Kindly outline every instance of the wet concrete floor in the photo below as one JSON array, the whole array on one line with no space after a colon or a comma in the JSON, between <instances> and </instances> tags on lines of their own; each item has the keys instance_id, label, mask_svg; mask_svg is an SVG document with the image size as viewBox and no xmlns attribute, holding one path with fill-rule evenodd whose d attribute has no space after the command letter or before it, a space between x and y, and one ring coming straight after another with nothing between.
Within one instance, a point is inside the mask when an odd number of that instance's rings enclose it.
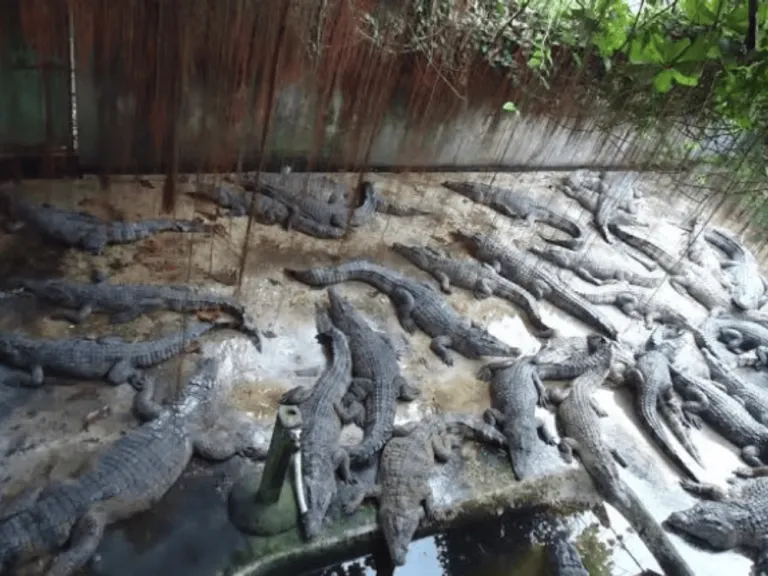
<instances>
[{"instance_id":1,"label":"wet concrete floor","mask_svg":"<svg viewBox=\"0 0 768 576\"><path fill-rule=\"evenodd\" d=\"M525 246L538 242L538 226L521 226L440 186L442 180L469 178L527 189L540 201L588 224L590 215L552 188L558 173L504 174L369 175L381 193L434 214L410 219L378 214L365 228L355 230L340 241L321 240L254 223L246 244L247 218L218 218L215 206L182 194L173 216L180 218L201 217L218 225L214 233L205 235L163 234L135 245L110 247L98 258L57 248L24 231L0 237L0 281L12 288L14 278L60 276L85 280L94 266L108 271L112 282L189 283L239 297L267 335L261 355L241 334L216 335L206 339L205 351L224 359L222 380L227 382L232 403L269 427L280 393L297 384L311 384L314 378L297 376L295 371L321 367L324 359L314 338L313 309L326 296L284 276L283 268L330 264L361 256L428 281L429 277L390 251L391 242L432 245L463 254L449 234L456 229L505 234ZM130 412L133 390L128 386L112 387L106 384L62 382L33 391L4 391L0 399L0 453L4 453L0 487L3 502L26 489L71 475L86 465L92 454L137 424ZM214 469L196 463L155 510L111 528L100 549L101 560L91 571L100 574L210 574L244 562L240 538L226 519L223 502L235 463ZM418 401L398 406L398 422L418 419L429 413L458 410L480 413L489 405L488 387L473 377L480 364L454 354L455 365L449 368L430 352L425 334L404 335L387 298L362 285L346 284L340 290L379 328L389 332L402 352L403 374L423 391ZM632 412L628 391L601 389L597 399L612 417L602 420L607 436L623 449L631 464L623 474L661 521L670 511L688 507L693 500L677 486L678 477L641 431ZM108 191L100 190L97 179L25 183L25 192L35 199L109 218L142 219L159 215L161 179L149 177L153 190L130 178L114 179ZM0 330L21 330L39 336L116 333L129 340L150 337L182 326L177 315L153 314L126 325L108 326L104 318L94 318L80 327L42 318L47 309L26 298L11 297L0 299ZM494 297L479 301L460 289L447 298L458 311L487 326L494 335L530 354L540 349L515 307ZM679 227L692 207L681 199L670 206L664 176L648 173L638 184L646 195L641 213L650 224L648 234L667 247L678 244L683 234ZM597 530L599 541L609 543L610 574L634 574L645 568L658 569L654 560L620 516L609 510L611 527ZM705 429L694 438L706 461L703 477L722 485L739 462L732 448ZM750 562L739 554L702 552L671 536L698 574L746 573ZM166 388L160 396L171 397L193 365L192 356L170 362L158 369ZM543 317L563 336L586 334L585 326L543 301ZM664 284L656 296L696 320L705 317L706 310ZM639 342L648 333L615 309L603 310L620 329L623 342ZM190 179L181 187L188 192L213 183L214 179ZM343 441L355 443L361 432L350 426ZM593 250L609 249L596 234L589 241ZM334 173L333 179L354 184L358 176ZM572 285L585 285L567 272L557 272ZM244 257L243 281L239 289L235 284ZM632 259L627 261L640 272L646 271ZM553 424L552 414L541 411Z\"/></svg>"}]
</instances>

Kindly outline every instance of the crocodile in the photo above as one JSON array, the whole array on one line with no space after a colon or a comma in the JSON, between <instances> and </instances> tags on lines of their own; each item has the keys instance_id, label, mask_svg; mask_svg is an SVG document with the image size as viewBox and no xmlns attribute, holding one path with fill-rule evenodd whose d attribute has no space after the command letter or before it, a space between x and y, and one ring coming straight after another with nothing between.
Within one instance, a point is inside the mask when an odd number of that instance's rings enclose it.
<instances>
[{"instance_id":1,"label":"crocodile","mask_svg":"<svg viewBox=\"0 0 768 576\"><path fill-rule=\"evenodd\" d=\"M547 242L575 248L582 246L586 239L587 235L582 225L576 221L556 212L547 206L535 202L530 195L516 190L474 182L462 181L446 181L441 184L446 188L463 196L475 202L489 207L495 211L509 217L523 219L528 227L540 221L571 236L570 240L559 240L541 236Z\"/></svg>"},{"instance_id":2,"label":"crocodile","mask_svg":"<svg viewBox=\"0 0 768 576\"><path fill-rule=\"evenodd\" d=\"M626 282L633 285L651 288L659 286L663 282L663 278L651 276L635 272L626 266L625 259L617 253L613 253L614 258L609 258L605 252L599 254L588 248L578 252L557 246L550 246L544 249L533 246L529 249L531 253L545 260L553 263L563 268L570 270L583 279L595 285L600 285L610 282Z\"/></svg>"},{"instance_id":3,"label":"crocodile","mask_svg":"<svg viewBox=\"0 0 768 576\"><path fill-rule=\"evenodd\" d=\"M545 545L545 558L546 574L549 576L589 576L589 573L585 567L580 555L575 546L564 536L557 535Z\"/></svg>"},{"instance_id":4,"label":"crocodile","mask_svg":"<svg viewBox=\"0 0 768 576\"><path fill-rule=\"evenodd\" d=\"M446 415L431 417L420 422L413 422L404 427L395 427L393 438L386 445L381 456L378 483L359 492L357 501L350 501L347 506L354 509L363 498L376 498L379 503L378 513L379 523L388 547L392 561L397 567L404 564L410 543L423 518L438 520L441 515L436 509L429 478L435 461L446 462L452 458L453 440L459 435L466 437L472 435L478 440L498 446L505 446L506 440L498 430L479 419L465 414L454 413Z\"/></svg>"},{"instance_id":5,"label":"crocodile","mask_svg":"<svg viewBox=\"0 0 768 576\"><path fill-rule=\"evenodd\" d=\"M704 239L724 252L732 259L722 264L725 268L729 268L733 284L732 293L732 300L735 306L742 309L751 310L759 308L766 302L766 288L765 281L760 273L757 261L751 251L744 246L723 230L711 229L704 232Z\"/></svg>"},{"instance_id":6,"label":"crocodile","mask_svg":"<svg viewBox=\"0 0 768 576\"><path fill-rule=\"evenodd\" d=\"M472 291L475 298L482 299L494 295L510 302L524 311L535 335L541 338L551 338L556 333L542 318L536 299L527 291L504 278L489 264L470 258L453 258L431 247L409 246L393 242L392 249L416 266L432 275L438 282L442 291L447 294L451 294L451 284Z\"/></svg>"},{"instance_id":7,"label":"crocodile","mask_svg":"<svg viewBox=\"0 0 768 576\"><path fill-rule=\"evenodd\" d=\"M571 337L552 340L534 356L533 361L536 365L539 376L544 380L571 380L596 367L602 362L601 356L594 353L602 348L603 339L598 335L591 335L584 337ZM609 373L609 380L619 383L623 381L625 370L634 364L634 356L632 352L617 342L612 342L612 362Z\"/></svg>"},{"instance_id":8,"label":"crocodile","mask_svg":"<svg viewBox=\"0 0 768 576\"><path fill-rule=\"evenodd\" d=\"M605 184L605 176L590 181L590 187L584 186L584 180L570 176L566 176L559 182L558 187L565 195L577 201L581 206L592 214L595 226L608 244L613 244L613 239L608 228L609 224L618 224L640 226L647 226L647 224L637 218L635 203L638 194L631 185L627 186L623 184L619 186L609 187Z\"/></svg>"},{"instance_id":9,"label":"crocodile","mask_svg":"<svg viewBox=\"0 0 768 576\"><path fill-rule=\"evenodd\" d=\"M317 340L324 346L329 357L329 364L311 389L300 385L281 395L280 404L299 405L302 415L301 457L303 477L306 494L307 510L301 517L306 538L313 539L320 533L327 511L337 491L336 472L344 480L350 480L350 464L348 454L339 445L342 426L349 418L342 408L342 400L350 387L352 374L352 358L347 339L343 332L334 326L327 310L317 305L316 314Z\"/></svg>"},{"instance_id":10,"label":"crocodile","mask_svg":"<svg viewBox=\"0 0 768 576\"><path fill-rule=\"evenodd\" d=\"M699 416L724 438L740 449L742 459L751 466L759 466L768 460L768 428L754 419L741 402L731 397L714 382L676 371L673 366L672 370L674 387L684 399L683 411L695 421Z\"/></svg>"},{"instance_id":11,"label":"crocodile","mask_svg":"<svg viewBox=\"0 0 768 576\"><path fill-rule=\"evenodd\" d=\"M362 259L348 261L340 266L299 270L286 269L286 274L301 282L317 288L348 281L355 281L367 283L388 296L395 306L400 324L406 332L413 334L418 327L432 338L430 348L446 365L453 365L453 360L447 350L451 349L468 358L475 359L485 356L519 356L519 351L494 337L481 326L458 314L444 298L430 285L414 280L387 268Z\"/></svg>"},{"instance_id":12,"label":"crocodile","mask_svg":"<svg viewBox=\"0 0 768 576\"><path fill-rule=\"evenodd\" d=\"M651 328L654 323L677 326L683 328L689 328L689 323L686 317L674 308L657 300L653 291L636 288L625 282L594 287L588 290L582 289L574 289L576 293L592 304L603 305L612 305L616 307L629 317L637 319L643 319L647 328Z\"/></svg>"},{"instance_id":13,"label":"crocodile","mask_svg":"<svg viewBox=\"0 0 768 576\"><path fill-rule=\"evenodd\" d=\"M749 548L758 553L754 574L764 576L768 573L768 543L765 538L768 531L768 476L768 468L762 467L754 469L738 469L735 474L743 480L727 491L718 486L707 484L700 484L682 481L683 488L695 495L705 499L688 509L674 512L665 520L664 526L669 530L685 536L694 541L703 544L716 551L725 551L737 548Z\"/></svg>"},{"instance_id":14,"label":"crocodile","mask_svg":"<svg viewBox=\"0 0 768 576\"><path fill-rule=\"evenodd\" d=\"M604 338L595 353L603 361L596 367L589 370L574 380L566 397L554 389L550 389L550 399L557 404L558 425L562 431L560 446L561 454L566 461L571 461L574 451L591 477L598 491L604 499L621 513L641 538L666 574L677 576L692 576L693 572L680 555L663 530L629 486L621 479L616 462L626 466L626 462L616 449L608 446L602 434L598 417L592 406L593 392L605 381L610 369L612 353L610 343Z\"/></svg>"},{"instance_id":15,"label":"crocodile","mask_svg":"<svg viewBox=\"0 0 768 576\"><path fill-rule=\"evenodd\" d=\"M547 471L540 466L547 455L542 440L548 444L555 444L554 436L548 431L544 421L535 416L536 405L546 406L546 391L531 357L525 357L517 360L505 360L485 365L478 373L479 379L490 383L491 407L484 413L484 418L490 425L498 427L507 439L509 454L515 474L518 480L539 476Z\"/></svg>"},{"instance_id":16,"label":"crocodile","mask_svg":"<svg viewBox=\"0 0 768 576\"><path fill-rule=\"evenodd\" d=\"M303 234L323 239L337 239L344 236L346 229L322 224L303 215L296 210L291 211L287 205L260 192L242 191L230 185L221 185L210 193L192 192L190 196L213 202L228 209L231 216L252 216L256 221L266 225L281 225L288 229L293 229Z\"/></svg>"},{"instance_id":17,"label":"crocodile","mask_svg":"<svg viewBox=\"0 0 768 576\"><path fill-rule=\"evenodd\" d=\"M217 437L196 425L198 418L210 409L210 399L215 390L218 367L216 359L204 358L198 365L198 369L187 383L180 399L165 409L159 416L122 436L97 456L84 473L75 478L59 483L55 482L36 494L28 506L0 520L0 573L8 573L14 566L54 553L47 575L69 576L83 566L93 555L104 533L106 526L151 508L176 482L189 463L194 453L209 460L225 460L237 454L264 457L265 450L247 444L222 446Z\"/></svg>"},{"instance_id":18,"label":"crocodile","mask_svg":"<svg viewBox=\"0 0 768 576\"><path fill-rule=\"evenodd\" d=\"M419 394L419 390L410 385L400 373L397 354L388 335L373 330L364 319L345 298L341 296L336 288L328 288L330 306L329 311L331 319L337 328L346 335L351 353L353 369L353 385L358 403L354 408L350 406L346 409L351 413L362 411L362 403L365 403L365 420L361 423L364 433L362 443L347 450L352 464L365 464L375 457L391 436L396 410L396 402L398 398L408 401L415 399Z\"/></svg>"},{"instance_id":19,"label":"crocodile","mask_svg":"<svg viewBox=\"0 0 768 576\"><path fill-rule=\"evenodd\" d=\"M185 232L206 232L209 228L200 220L162 219L151 219L133 222L121 221L105 221L87 213L70 211L47 204L38 205L16 194L12 195L7 191L0 191L0 198L4 199L9 207L9 214L13 220L26 224L37 230L42 236L52 241L93 254L101 254L107 245L124 244L136 242L166 231Z\"/></svg>"},{"instance_id":20,"label":"crocodile","mask_svg":"<svg viewBox=\"0 0 768 576\"><path fill-rule=\"evenodd\" d=\"M544 298L561 309L614 339L618 332L615 326L588 302L579 296L569 287L541 266L542 262L533 256L522 251L513 245L505 246L488 236L472 233L457 232L454 234L467 245L475 257L490 264L509 280L527 290L538 299Z\"/></svg>"},{"instance_id":21,"label":"crocodile","mask_svg":"<svg viewBox=\"0 0 768 576\"><path fill-rule=\"evenodd\" d=\"M668 402L673 395L673 388L668 361L665 355L651 347L638 356L635 366L627 371L627 382L634 391L635 399L635 408L642 426L649 436L667 458L671 462L690 479L698 481L700 477L696 472L676 450L661 422L658 411L661 403ZM667 415L671 417L673 413L668 411ZM699 454L695 453L690 455L695 457Z\"/></svg>"},{"instance_id":22,"label":"crocodile","mask_svg":"<svg viewBox=\"0 0 768 576\"><path fill-rule=\"evenodd\" d=\"M243 306L230 297L214 294L182 285L112 284L105 282L81 283L60 279L37 280L31 279L22 279L19 285L36 296L59 306L75 310L75 314L65 311L57 313L58 317L74 323L81 323L93 312L106 312L110 314L110 321L114 323L129 322L144 313L159 309L164 309L180 312L186 312L210 310L221 310L237 318L242 332L251 338L257 349L261 352L261 344L259 332L253 320L249 318Z\"/></svg>"},{"instance_id":23,"label":"crocodile","mask_svg":"<svg viewBox=\"0 0 768 576\"><path fill-rule=\"evenodd\" d=\"M51 339L35 339L20 334L0 333L0 361L10 366L29 370L36 385L41 385L48 373L73 378L104 380L115 385L130 382L135 385L142 373L141 369L157 365L181 353L187 345L215 328L231 328L233 324L225 322L214 323L191 321L181 330L156 339L132 343L115 336L107 336L96 339L89 338Z\"/></svg>"},{"instance_id":24,"label":"crocodile","mask_svg":"<svg viewBox=\"0 0 768 576\"><path fill-rule=\"evenodd\" d=\"M611 229L616 236L629 245L656 261L663 270L669 274L669 281L671 286L680 293L687 293L706 308L710 310L721 307L726 308L730 305L730 294L718 279L705 268L683 258L674 256L647 239L637 235L624 228L612 224Z\"/></svg>"},{"instance_id":25,"label":"crocodile","mask_svg":"<svg viewBox=\"0 0 768 576\"><path fill-rule=\"evenodd\" d=\"M728 393L741 401L748 412L761 424L768 426L768 390L744 380L732 370L721 360L715 356L708 350L704 349L702 353L709 368L713 380L723 385Z\"/></svg>"},{"instance_id":26,"label":"crocodile","mask_svg":"<svg viewBox=\"0 0 768 576\"><path fill-rule=\"evenodd\" d=\"M260 173L258 180L252 177L245 185L246 190L251 191L262 190L265 186L281 190L280 194L283 199L287 199L289 195L295 197L304 197L309 196L315 200L340 207L344 207L344 218L342 226L346 227L346 220L349 216L349 208L345 203L349 201L351 194L350 188L324 175L312 174L274 174ZM363 200L363 205L352 211L349 225L353 227L363 226L371 219L374 211L391 215L405 217L425 216L432 215L432 212L405 205L376 193L373 183L366 180L360 184ZM328 192L324 196L321 192Z\"/></svg>"}]
</instances>

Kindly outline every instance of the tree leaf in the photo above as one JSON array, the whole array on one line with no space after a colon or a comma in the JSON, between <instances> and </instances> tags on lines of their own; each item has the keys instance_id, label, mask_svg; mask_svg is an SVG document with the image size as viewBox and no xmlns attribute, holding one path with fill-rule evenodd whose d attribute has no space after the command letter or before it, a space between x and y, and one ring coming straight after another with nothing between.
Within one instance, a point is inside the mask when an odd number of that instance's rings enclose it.
<instances>
[{"instance_id":1,"label":"tree leaf","mask_svg":"<svg viewBox=\"0 0 768 576\"><path fill-rule=\"evenodd\" d=\"M690 38L683 38L665 46L665 63L673 63L677 61L677 59L685 55L692 44Z\"/></svg>"},{"instance_id":2,"label":"tree leaf","mask_svg":"<svg viewBox=\"0 0 768 576\"><path fill-rule=\"evenodd\" d=\"M655 76L653 80L653 85L657 92L664 94L670 90L672 86L673 72L669 69L664 69Z\"/></svg>"},{"instance_id":3,"label":"tree leaf","mask_svg":"<svg viewBox=\"0 0 768 576\"><path fill-rule=\"evenodd\" d=\"M508 112L512 112L518 115L520 114L519 110L515 104L516 103L510 102L512 101L508 101L503 104L502 108L503 110Z\"/></svg>"},{"instance_id":4,"label":"tree leaf","mask_svg":"<svg viewBox=\"0 0 768 576\"><path fill-rule=\"evenodd\" d=\"M674 68L670 70L674 79L678 84L686 86L696 86L698 83L699 75L686 75Z\"/></svg>"}]
</instances>

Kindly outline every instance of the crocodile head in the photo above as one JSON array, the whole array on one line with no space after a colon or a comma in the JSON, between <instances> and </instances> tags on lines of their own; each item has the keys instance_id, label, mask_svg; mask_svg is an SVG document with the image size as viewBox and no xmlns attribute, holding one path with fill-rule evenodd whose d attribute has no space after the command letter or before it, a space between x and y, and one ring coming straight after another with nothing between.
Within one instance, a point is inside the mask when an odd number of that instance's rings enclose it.
<instances>
[{"instance_id":1,"label":"crocodile head","mask_svg":"<svg viewBox=\"0 0 768 576\"><path fill-rule=\"evenodd\" d=\"M321 533L323 522L336 491L336 485L335 472L328 466L322 466L318 469L308 465L309 471L305 467L304 486L308 510L302 518L306 538L313 539Z\"/></svg>"},{"instance_id":2,"label":"crocodile head","mask_svg":"<svg viewBox=\"0 0 768 576\"><path fill-rule=\"evenodd\" d=\"M68 290L66 284L57 280L40 280L24 279L19 282L23 288L38 297L44 299L54 301L62 305L70 304L74 306L80 303L74 300L74 291Z\"/></svg>"},{"instance_id":3,"label":"crocodile head","mask_svg":"<svg viewBox=\"0 0 768 576\"><path fill-rule=\"evenodd\" d=\"M726 503L708 501L698 503L686 510L674 512L665 520L664 526L688 538L705 543L715 550L728 550L737 546L739 538L738 525L741 519L746 520L749 515L747 511L740 511Z\"/></svg>"},{"instance_id":4,"label":"crocodile head","mask_svg":"<svg viewBox=\"0 0 768 576\"><path fill-rule=\"evenodd\" d=\"M389 550L392 561L397 567L405 564L409 545L424 515L421 505L407 509L391 510L380 510L379 517L381 528Z\"/></svg>"},{"instance_id":5,"label":"crocodile head","mask_svg":"<svg viewBox=\"0 0 768 576\"><path fill-rule=\"evenodd\" d=\"M450 190L468 198L476 202L482 202L485 196L482 184L459 181L445 181L441 184Z\"/></svg>"},{"instance_id":6,"label":"crocodile head","mask_svg":"<svg viewBox=\"0 0 768 576\"><path fill-rule=\"evenodd\" d=\"M414 264L421 266L427 266L429 262L427 251L425 248L417 246L410 246L395 242L392 246L393 251L399 254Z\"/></svg>"}]
</instances>

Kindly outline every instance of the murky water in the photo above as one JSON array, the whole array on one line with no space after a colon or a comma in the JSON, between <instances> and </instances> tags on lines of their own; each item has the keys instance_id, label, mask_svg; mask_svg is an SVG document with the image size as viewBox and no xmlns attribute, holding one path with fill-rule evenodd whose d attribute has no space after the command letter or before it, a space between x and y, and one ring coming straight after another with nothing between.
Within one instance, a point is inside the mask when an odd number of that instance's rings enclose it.
<instances>
[{"instance_id":1,"label":"murky water","mask_svg":"<svg viewBox=\"0 0 768 576\"><path fill-rule=\"evenodd\" d=\"M384 550L353 560L306 573L302 576L385 576L392 573L403 576L548 576L544 558L544 545L565 525L584 524L584 518L558 519L539 509L525 509L506 513L501 516L470 523L464 523L434 536L413 542L409 551L405 565L394 569L390 564ZM597 576L611 574L610 546L593 537L596 529L592 527L585 530L575 543L590 573Z\"/></svg>"}]
</instances>

